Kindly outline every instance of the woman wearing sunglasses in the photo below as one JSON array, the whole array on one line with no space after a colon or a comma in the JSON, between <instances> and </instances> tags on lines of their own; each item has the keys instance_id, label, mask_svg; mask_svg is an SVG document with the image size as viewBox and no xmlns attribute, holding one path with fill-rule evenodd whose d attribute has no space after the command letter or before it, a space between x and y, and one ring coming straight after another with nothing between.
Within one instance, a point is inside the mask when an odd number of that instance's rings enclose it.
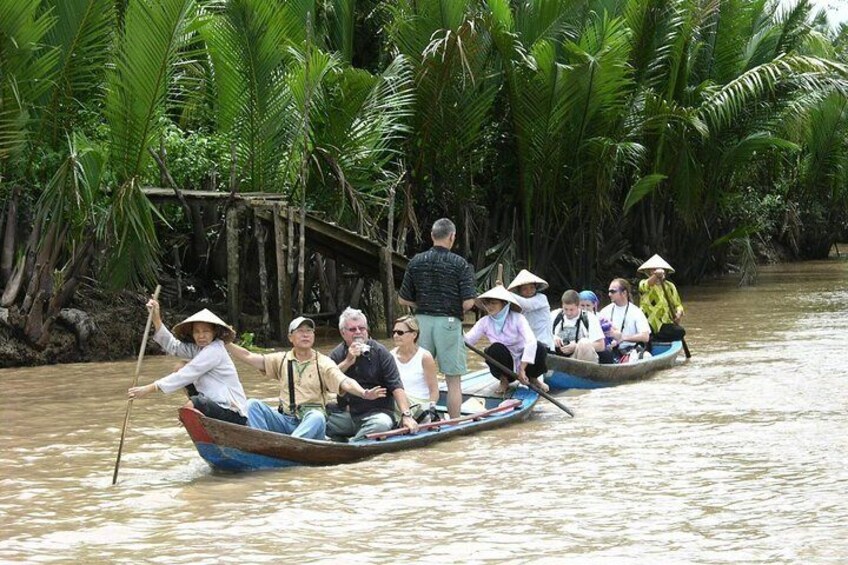
<instances>
[{"instance_id":1,"label":"woman wearing sunglasses","mask_svg":"<svg viewBox=\"0 0 848 565\"><path fill-rule=\"evenodd\" d=\"M431 353L417 344L419 335L419 324L414 316L408 315L394 321L393 338L396 347L390 351L395 360L405 390L408 398L413 417L420 421L424 412L433 412L439 397L439 390L436 375L436 363Z\"/></svg>"}]
</instances>

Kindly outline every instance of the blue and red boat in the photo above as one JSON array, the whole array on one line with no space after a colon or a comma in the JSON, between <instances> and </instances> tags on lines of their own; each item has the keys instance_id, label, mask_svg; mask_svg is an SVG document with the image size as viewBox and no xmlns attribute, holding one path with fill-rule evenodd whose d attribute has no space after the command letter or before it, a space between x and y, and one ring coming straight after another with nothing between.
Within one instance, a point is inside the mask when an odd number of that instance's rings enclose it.
<instances>
[{"instance_id":1,"label":"blue and red boat","mask_svg":"<svg viewBox=\"0 0 848 565\"><path fill-rule=\"evenodd\" d=\"M474 398L482 403L481 410L470 413L463 413L462 417L423 424L417 434L411 435L406 428L368 436L365 440L350 443L296 438L283 434L255 429L209 418L193 408L180 408L179 416L202 458L216 469L228 471L245 471L308 465L331 465L354 462L379 454L421 447L454 437L477 433L522 421L528 418L539 397L536 392L522 387L511 390L508 398L471 392L496 382L486 370L463 377L463 401ZM444 412L444 391L438 410Z\"/></svg>"}]
</instances>

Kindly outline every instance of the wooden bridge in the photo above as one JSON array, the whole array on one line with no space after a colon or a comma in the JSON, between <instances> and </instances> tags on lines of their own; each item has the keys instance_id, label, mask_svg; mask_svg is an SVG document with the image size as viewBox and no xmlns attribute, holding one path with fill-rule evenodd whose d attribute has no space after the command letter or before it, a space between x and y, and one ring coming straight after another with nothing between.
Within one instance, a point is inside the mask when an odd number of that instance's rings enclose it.
<instances>
[{"instance_id":1,"label":"wooden bridge","mask_svg":"<svg viewBox=\"0 0 848 565\"><path fill-rule=\"evenodd\" d=\"M233 193L210 191L177 191L167 188L146 188L142 191L153 202L180 202L191 215L191 201L214 202L225 207L226 215L228 321L239 329L242 312L242 279L240 255L244 247L241 243L241 236L247 223L253 221L255 236L261 242L272 233L275 265L276 299L279 309L279 313L271 313L269 305L270 283L263 244L257 245L259 267L258 271L263 325L270 331L272 317L276 320L278 338L283 339L293 314L292 295L293 285L292 276L295 272L297 237L301 221L299 210L288 205L283 195L271 193ZM303 223L305 231L305 247L352 267L365 277L382 282L384 308L387 325L394 321L395 293L409 260L403 255L390 251L386 245L341 227L312 212L307 212Z\"/></svg>"}]
</instances>

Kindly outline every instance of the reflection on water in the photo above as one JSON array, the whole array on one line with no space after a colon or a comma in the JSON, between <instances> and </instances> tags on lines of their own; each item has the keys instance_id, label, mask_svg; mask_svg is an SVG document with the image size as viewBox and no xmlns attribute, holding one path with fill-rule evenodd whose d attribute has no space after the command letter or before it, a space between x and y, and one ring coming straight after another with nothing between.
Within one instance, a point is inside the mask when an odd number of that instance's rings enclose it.
<instances>
[{"instance_id":1,"label":"reflection on water","mask_svg":"<svg viewBox=\"0 0 848 565\"><path fill-rule=\"evenodd\" d=\"M0 371L2 427L0 437L0 561L51 561L195 563L242 562L445 562L635 563L658 562L715 563L839 563L847 559L848 489L844 336L848 328L848 263L826 262L765 268L756 288L737 288L731 279L683 290L692 359L650 381L615 388L571 393L564 399L578 414L573 421L550 406L540 406L528 423L349 465L232 475L211 473L176 420L179 395L136 401L116 487L110 483L134 361ZM249 396L274 398L274 386L247 367L239 367ZM142 383L169 371L173 362L160 357L145 359Z\"/></svg>"}]
</instances>

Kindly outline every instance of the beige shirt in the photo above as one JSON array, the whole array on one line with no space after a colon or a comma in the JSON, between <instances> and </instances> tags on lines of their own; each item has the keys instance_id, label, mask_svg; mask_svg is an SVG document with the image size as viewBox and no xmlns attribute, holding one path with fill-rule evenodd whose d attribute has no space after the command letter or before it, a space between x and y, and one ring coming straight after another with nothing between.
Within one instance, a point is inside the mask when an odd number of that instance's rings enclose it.
<instances>
[{"instance_id":1,"label":"beige shirt","mask_svg":"<svg viewBox=\"0 0 848 565\"><path fill-rule=\"evenodd\" d=\"M294 356L293 351L276 353L264 355L264 373L280 382L280 401L285 413L291 415L289 392L289 383L288 370L289 360L293 360L293 379L295 391L295 401L296 405L315 404L325 406L330 400L330 396L334 396L340 392L340 385L347 377L329 357L312 350L312 358L305 362L299 362Z\"/></svg>"}]
</instances>

